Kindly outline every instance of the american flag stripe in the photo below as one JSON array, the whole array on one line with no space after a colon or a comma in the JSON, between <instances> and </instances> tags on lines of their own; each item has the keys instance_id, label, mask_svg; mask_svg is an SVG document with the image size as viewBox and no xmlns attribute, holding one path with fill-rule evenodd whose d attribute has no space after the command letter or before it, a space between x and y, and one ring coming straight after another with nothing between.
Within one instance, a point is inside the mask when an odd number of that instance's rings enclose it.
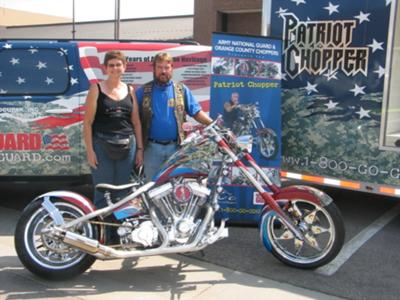
<instances>
[{"instance_id":1,"label":"american flag stripe","mask_svg":"<svg viewBox=\"0 0 400 300\"><path fill-rule=\"evenodd\" d=\"M76 108L73 110L73 111L77 113L79 112L79 113L84 111L85 110L85 106L81 106Z\"/></svg>"},{"instance_id":2,"label":"american flag stripe","mask_svg":"<svg viewBox=\"0 0 400 300\"><path fill-rule=\"evenodd\" d=\"M83 42L78 43L79 48L94 47L100 52L106 52L110 50L130 50L134 49L138 51L154 51L159 52L164 50L168 48L169 49L177 48L182 46L181 44L167 43L149 43L145 42L121 43L103 43Z\"/></svg>"},{"instance_id":3,"label":"american flag stripe","mask_svg":"<svg viewBox=\"0 0 400 300\"><path fill-rule=\"evenodd\" d=\"M49 146L45 147L45 150L67 150L71 147L67 146Z\"/></svg>"},{"instance_id":4,"label":"american flag stripe","mask_svg":"<svg viewBox=\"0 0 400 300\"><path fill-rule=\"evenodd\" d=\"M105 79L106 79L106 75L104 73L102 67L89 66L85 68L85 73L90 83L96 83ZM145 72L137 72L140 73L141 80L136 80L138 81L131 83L134 85L141 85L153 79L153 74L152 70ZM188 80L179 80L190 87L190 83L184 83L186 82L194 81L205 80L205 84L202 86L209 86L209 74L201 76L192 78ZM191 68L196 65L187 66L178 68L174 68L174 77L182 78L185 73L187 69ZM125 76L129 76L127 75L131 72L127 72ZM208 67L211 63L207 63Z\"/></svg>"},{"instance_id":5,"label":"american flag stripe","mask_svg":"<svg viewBox=\"0 0 400 300\"><path fill-rule=\"evenodd\" d=\"M82 57L80 60L82 68L91 68L95 67L97 69L102 69L102 64L99 59L99 57L95 56L85 56L87 57Z\"/></svg>"},{"instance_id":6,"label":"american flag stripe","mask_svg":"<svg viewBox=\"0 0 400 300\"><path fill-rule=\"evenodd\" d=\"M71 113L69 114L62 114L59 116L52 116L46 117L39 119L34 122L33 127L35 127L38 129L49 129L59 127L66 127L77 123L82 121L83 119L83 115L81 114L77 114Z\"/></svg>"},{"instance_id":7,"label":"american flag stripe","mask_svg":"<svg viewBox=\"0 0 400 300\"><path fill-rule=\"evenodd\" d=\"M106 77L104 70L97 57L87 57L81 59L81 64L84 69L87 76L90 81L95 81L101 79L105 79ZM150 81L152 78L153 69L151 63L147 62L135 62L132 68L128 61L128 63L127 73L144 73L151 76ZM183 73L189 68L193 67L197 65L202 65L205 63L188 62L184 62L180 61L174 63L174 75L182 76ZM190 58L198 59L207 57L208 53L196 55L190 55ZM180 58L189 58L189 54L184 56L180 56ZM209 69L210 63L210 59L206 63ZM130 69L135 69L131 72Z\"/></svg>"},{"instance_id":8,"label":"american flag stripe","mask_svg":"<svg viewBox=\"0 0 400 300\"><path fill-rule=\"evenodd\" d=\"M67 150L70 148L67 136L64 134L51 134L49 135L45 135L44 138L44 142L46 145L45 149L48 150Z\"/></svg>"},{"instance_id":9,"label":"american flag stripe","mask_svg":"<svg viewBox=\"0 0 400 300\"><path fill-rule=\"evenodd\" d=\"M165 51L170 53L174 56L196 55L199 53L203 53L208 54L211 58L211 48L208 46L200 46L184 45L177 47L165 47L161 49L157 48L153 48L149 51L145 51L141 49L136 48L135 45L131 45L131 47L127 49L117 48L120 50L125 50L124 54L129 57L146 58L144 57L154 56L161 51ZM92 57L98 58L99 64L102 64L106 51L111 49L99 49L96 44L92 46L79 47L79 54L81 58L85 58Z\"/></svg>"},{"instance_id":10,"label":"american flag stripe","mask_svg":"<svg viewBox=\"0 0 400 300\"><path fill-rule=\"evenodd\" d=\"M97 83L101 81L106 79L106 77L100 68L94 68L86 67L84 71L90 83Z\"/></svg>"},{"instance_id":11,"label":"american flag stripe","mask_svg":"<svg viewBox=\"0 0 400 300\"><path fill-rule=\"evenodd\" d=\"M158 50L151 49L151 51L145 51L132 46L123 53L129 57L146 58L144 57L154 56L161 51L169 52L176 57L189 55L193 57L194 56L202 56L203 52L205 57L208 55L211 59L211 48L207 46L181 46L178 48L165 48ZM79 54L81 58L81 64L85 60L91 60L92 58L96 59L92 62L97 62L97 66L101 66L104 59L105 54L109 49L102 51L95 47L97 46L88 46L84 47L79 47ZM124 50L125 49L117 48L120 50ZM95 66L96 64L91 63Z\"/></svg>"},{"instance_id":12,"label":"american flag stripe","mask_svg":"<svg viewBox=\"0 0 400 300\"><path fill-rule=\"evenodd\" d=\"M107 77L103 73L101 69L91 68L86 70L86 74L91 84L92 83L96 83L105 79ZM179 80L182 82L186 82L185 84L192 88L196 87L192 85L199 85L198 81L199 82L203 81L207 81L200 86L209 86L209 75L204 76L195 77L185 80ZM134 85L134 86L143 84L153 79L153 75L152 72L142 72L139 76L141 77L135 81L130 83ZM179 76L185 73L185 69L182 68L181 70L177 69L176 70L175 74ZM127 82L131 81L129 73L125 75L127 78Z\"/></svg>"},{"instance_id":13,"label":"american flag stripe","mask_svg":"<svg viewBox=\"0 0 400 300\"><path fill-rule=\"evenodd\" d=\"M102 43L84 42L77 44L79 48L80 63L90 83L97 83L107 78L102 68L102 64L106 52L110 50L123 50L126 57L140 58L144 59L163 51L171 53L175 57L179 57L174 64L174 79L183 83L189 87L204 111L209 113L210 101L210 90L209 75L211 56L211 47L207 46L187 45L164 43ZM83 91L72 96L59 98L51 102L70 109L74 112L60 114L56 116L45 116L31 121L34 127L45 129L49 129L59 127L66 127L74 125L82 121L85 108L83 103L88 91ZM136 89L145 83L153 79L153 74L152 67L150 62L128 62L127 79L125 81L129 83L129 74L137 73L141 80L135 80L132 84ZM198 67L207 70L207 74L194 74L192 78L189 72L197 65L203 65ZM203 58L200 63L198 61ZM132 67L132 71L128 70Z\"/></svg>"},{"instance_id":14,"label":"american flag stripe","mask_svg":"<svg viewBox=\"0 0 400 300\"><path fill-rule=\"evenodd\" d=\"M208 100L206 101L199 101L199 103L203 111L207 113L210 111L210 101Z\"/></svg>"},{"instance_id":15,"label":"american flag stripe","mask_svg":"<svg viewBox=\"0 0 400 300\"><path fill-rule=\"evenodd\" d=\"M179 55L172 54L178 58L174 65L174 78L184 78L188 70L199 64L198 60L202 58L206 58L207 71L210 67L211 55L211 47L205 46L179 45L179 47L174 47L173 51L179 51ZM96 83L106 78L102 66L101 62L104 58L104 53L110 49L108 48L95 47L91 44L87 44L80 48L81 60L81 64L88 78L91 83ZM180 81L191 89L193 93L200 103L204 111L209 112L209 74L207 74ZM153 73L151 63L147 62L133 62L135 72L139 73L140 79L132 83L133 87L137 89L143 84L153 79ZM124 52L126 56L133 57L140 57L144 58L150 55L154 55L160 51L170 51L170 43L156 49L150 47L146 51L134 49L130 49ZM129 72L129 62L127 75L133 72Z\"/></svg>"}]
</instances>

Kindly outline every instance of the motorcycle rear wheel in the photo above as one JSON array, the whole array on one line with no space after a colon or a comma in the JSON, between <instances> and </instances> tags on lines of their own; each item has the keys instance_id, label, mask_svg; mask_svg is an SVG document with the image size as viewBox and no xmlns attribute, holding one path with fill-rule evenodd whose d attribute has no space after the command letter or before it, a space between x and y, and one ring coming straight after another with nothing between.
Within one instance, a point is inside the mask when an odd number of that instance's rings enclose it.
<instances>
[{"instance_id":1,"label":"motorcycle rear wheel","mask_svg":"<svg viewBox=\"0 0 400 300\"><path fill-rule=\"evenodd\" d=\"M14 237L15 241L15 247L19 258L25 267L33 273L43 278L54 280L61 280L71 278L84 272L95 262L96 258L79 250L73 248L59 240L44 234L42 230L50 228L53 224L53 220L46 209L42 208L41 201L35 201L26 207L21 216L17 224ZM71 221L84 215L83 211L73 204L60 200L52 200L53 204L57 207L65 221ZM89 238L98 239L98 228L89 223L79 223L71 231L84 235Z\"/></svg>"},{"instance_id":2,"label":"motorcycle rear wheel","mask_svg":"<svg viewBox=\"0 0 400 300\"><path fill-rule=\"evenodd\" d=\"M295 237L293 233L282 223L280 217L273 211L269 211L262 216L262 220L260 224L260 236L265 247L279 260L288 265L299 268L307 269L316 268L326 264L336 257L343 245L344 241L345 233L343 221L339 210L333 202L328 205L323 207L307 200L300 199L291 201L292 211L287 213L300 231L304 234L305 240L301 240Z\"/></svg>"}]
</instances>

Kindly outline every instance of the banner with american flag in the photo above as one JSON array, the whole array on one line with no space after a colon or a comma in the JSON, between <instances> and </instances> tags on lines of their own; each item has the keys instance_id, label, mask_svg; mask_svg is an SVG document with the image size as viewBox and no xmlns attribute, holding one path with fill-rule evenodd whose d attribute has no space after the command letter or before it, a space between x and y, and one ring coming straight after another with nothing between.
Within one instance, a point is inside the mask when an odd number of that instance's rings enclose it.
<instances>
[{"instance_id":1,"label":"banner with american flag","mask_svg":"<svg viewBox=\"0 0 400 300\"><path fill-rule=\"evenodd\" d=\"M37 176L80 175L91 174L86 162L86 157L82 136L82 124L85 108L85 101L89 85L104 80L106 76L102 65L106 51L115 49L123 51L128 61L127 69L122 81L137 87L151 80L153 75L152 60L157 52L169 52L174 58L174 80L183 82L191 89L205 111L209 112L209 83L211 48L206 46L172 43L132 42L133 43L100 42L16 41L0 41L0 160L2 164L0 175L17 176Z\"/></svg>"},{"instance_id":2,"label":"banner with american flag","mask_svg":"<svg viewBox=\"0 0 400 300\"><path fill-rule=\"evenodd\" d=\"M123 78L125 82L130 83L135 87L140 86L153 79L153 72L152 61L155 55L160 52L169 52L174 58L174 79L183 83L189 87L205 111L209 112L209 103L210 85L209 81L210 75L211 47L207 46L193 45L188 45L169 43L127 43L123 44L109 43L98 44L94 43L79 43L79 49L81 64L90 83L96 83L106 78L102 65L105 53L112 49L116 49L123 50L128 62L126 72Z\"/></svg>"},{"instance_id":3,"label":"banner with american flag","mask_svg":"<svg viewBox=\"0 0 400 300\"><path fill-rule=\"evenodd\" d=\"M282 84L283 91L282 100L282 150L282 169L293 172L357 181L366 183L398 185L399 176L395 169L398 164L398 152L382 151L379 147L379 141L385 80L387 54L392 50L388 48L388 36L392 0L367 1L327 0L272 0L271 35L282 37L283 41Z\"/></svg>"}]
</instances>

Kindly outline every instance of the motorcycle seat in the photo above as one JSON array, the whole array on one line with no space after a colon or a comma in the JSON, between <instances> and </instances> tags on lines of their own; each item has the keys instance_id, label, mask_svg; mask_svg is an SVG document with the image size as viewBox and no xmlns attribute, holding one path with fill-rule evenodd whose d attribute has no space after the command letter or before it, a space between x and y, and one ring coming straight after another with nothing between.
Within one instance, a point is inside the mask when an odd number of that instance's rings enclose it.
<instances>
[{"instance_id":1,"label":"motorcycle seat","mask_svg":"<svg viewBox=\"0 0 400 300\"><path fill-rule=\"evenodd\" d=\"M135 187L140 185L141 184L137 182L133 182L131 183L130 183L122 185L115 185L103 183L98 184L95 186L96 190L98 190L102 192L113 190L117 190L119 191Z\"/></svg>"}]
</instances>

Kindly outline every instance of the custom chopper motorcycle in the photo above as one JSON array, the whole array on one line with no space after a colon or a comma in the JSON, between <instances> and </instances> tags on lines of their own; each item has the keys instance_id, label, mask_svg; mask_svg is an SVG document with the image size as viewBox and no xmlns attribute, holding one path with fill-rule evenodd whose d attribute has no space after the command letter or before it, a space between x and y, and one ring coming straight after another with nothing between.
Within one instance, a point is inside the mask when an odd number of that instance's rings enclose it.
<instances>
[{"instance_id":1,"label":"custom chopper motorcycle","mask_svg":"<svg viewBox=\"0 0 400 300\"><path fill-rule=\"evenodd\" d=\"M231 165L238 167L242 174L261 196L265 203L260 211L259 232L263 244L276 258L289 265L301 268L315 268L331 261L338 253L344 242L344 227L340 213L331 198L323 192L307 186L292 186L281 188L273 184L251 156L252 136L237 137L229 130L221 127L219 117L210 126L195 129L183 142L181 147L166 163L152 181L146 183L139 181L119 186L100 184L95 187L103 191L109 205L97 210L90 200L74 192L52 191L37 197L24 210L18 222L15 233L15 247L21 261L27 269L39 276L55 280L70 278L84 272L98 259L104 260L198 251L229 235L223 219L217 226L213 216L219 210L218 197L223 192L222 181ZM115 229L119 240L115 245L107 241L105 231L109 226ZM110 193L116 190L126 190L126 196L113 200ZM259 175L257 180L249 171L252 167ZM217 174L215 180L207 180L210 173ZM217 172L210 172L210 168L217 168ZM266 186L272 193L265 191ZM111 215L113 222L108 221Z\"/></svg>"},{"instance_id":2,"label":"custom chopper motorcycle","mask_svg":"<svg viewBox=\"0 0 400 300\"><path fill-rule=\"evenodd\" d=\"M238 105L239 116L233 123L232 130L234 134L238 136L247 135L251 135L254 137L254 141L255 145L258 145L259 151L262 156L267 159L271 159L275 157L278 152L279 145L277 136L275 132L271 129L266 127L263 122L260 113L258 102L254 104L242 104Z\"/></svg>"}]
</instances>

